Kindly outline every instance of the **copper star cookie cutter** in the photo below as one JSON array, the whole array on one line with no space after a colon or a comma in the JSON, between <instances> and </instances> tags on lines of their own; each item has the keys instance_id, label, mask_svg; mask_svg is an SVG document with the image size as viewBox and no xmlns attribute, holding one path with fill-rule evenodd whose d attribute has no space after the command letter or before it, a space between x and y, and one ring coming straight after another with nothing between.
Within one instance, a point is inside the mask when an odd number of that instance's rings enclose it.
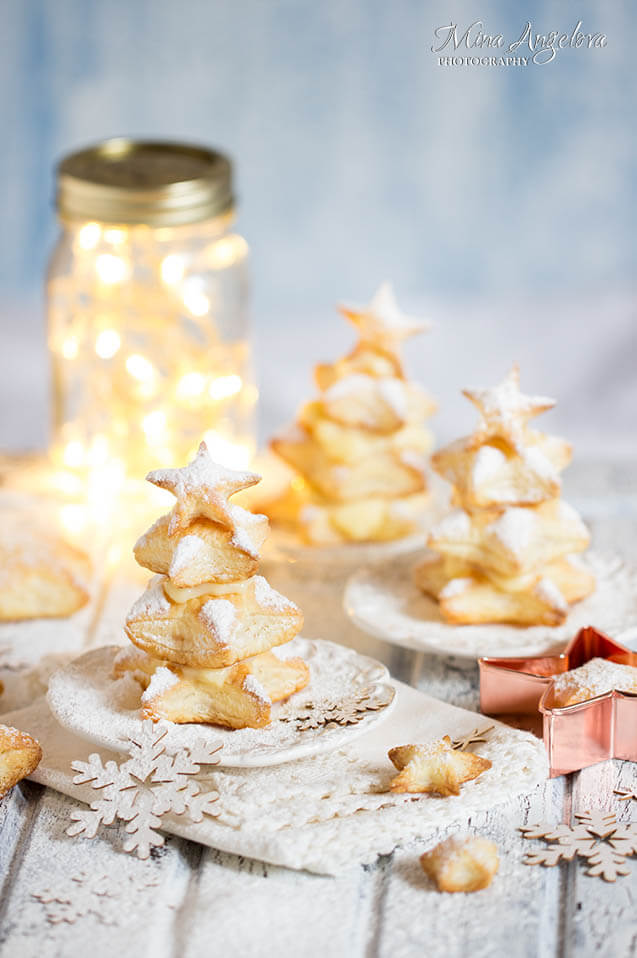
<instances>
[{"instance_id":1,"label":"copper star cookie cutter","mask_svg":"<svg viewBox=\"0 0 637 958\"><path fill-rule=\"evenodd\" d=\"M519 658L484 657L479 659L480 679L480 706L482 714L497 715L505 722L530 730L543 737L550 763L550 778L566 774L612 758L637 762L637 694L612 690L586 701L560 708L553 705L553 677L580 666L597 657L637 667L637 654L594 628L588 627L580 630L561 654Z\"/></svg>"}]
</instances>

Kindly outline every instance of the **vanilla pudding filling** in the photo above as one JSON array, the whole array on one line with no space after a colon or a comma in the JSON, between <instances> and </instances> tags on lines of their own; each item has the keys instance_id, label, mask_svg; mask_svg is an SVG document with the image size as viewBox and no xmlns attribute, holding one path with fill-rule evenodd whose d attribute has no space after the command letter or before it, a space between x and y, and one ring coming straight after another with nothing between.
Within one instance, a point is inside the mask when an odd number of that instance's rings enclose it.
<instances>
[{"instance_id":1,"label":"vanilla pudding filling","mask_svg":"<svg viewBox=\"0 0 637 958\"><path fill-rule=\"evenodd\" d=\"M243 594L249 586L253 577L243 580L226 583L217 583L209 582L190 587L176 587L167 578L162 585L166 596L174 602L181 603L203 596L224 596L230 594Z\"/></svg>"}]
</instances>

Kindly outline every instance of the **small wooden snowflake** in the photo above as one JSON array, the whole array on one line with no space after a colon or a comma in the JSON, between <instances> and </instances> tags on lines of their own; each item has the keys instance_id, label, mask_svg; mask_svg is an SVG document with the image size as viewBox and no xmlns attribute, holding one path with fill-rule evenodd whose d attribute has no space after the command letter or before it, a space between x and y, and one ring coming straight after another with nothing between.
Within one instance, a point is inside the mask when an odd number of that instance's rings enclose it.
<instances>
[{"instance_id":1,"label":"small wooden snowflake","mask_svg":"<svg viewBox=\"0 0 637 958\"><path fill-rule=\"evenodd\" d=\"M356 724L363 720L370 711L377 711L387 706L392 701L394 693L382 695L376 690L365 688L351 698L338 701L327 699L308 702L297 711L294 715L282 717L281 721L293 722L298 731L306 731L338 726L346 726Z\"/></svg>"},{"instance_id":2,"label":"small wooden snowflake","mask_svg":"<svg viewBox=\"0 0 637 958\"><path fill-rule=\"evenodd\" d=\"M64 881L54 888L45 888L37 892L32 893L32 897L43 904L47 921L54 925L65 923L72 924L80 919L90 915L105 925L115 925L122 913L123 906L122 900L132 893L157 886L158 880L151 876L138 880L131 876L118 875L116 878L103 873L89 873L84 871Z\"/></svg>"},{"instance_id":3,"label":"small wooden snowflake","mask_svg":"<svg viewBox=\"0 0 637 958\"><path fill-rule=\"evenodd\" d=\"M465 751L471 744L485 743L487 740L487 736L494 728L493 724L481 730L476 728L466 736L457 738L452 740L451 745L454 750L458 750Z\"/></svg>"},{"instance_id":4,"label":"small wooden snowflake","mask_svg":"<svg viewBox=\"0 0 637 958\"><path fill-rule=\"evenodd\" d=\"M194 778L201 770L200 765L217 765L220 744L210 748L198 742L173 754L168 752L163 741L167 731L166 727L148 720L142 723L138 737L129 741L129 759L119 765L111 760L104 763L97 753L90 754L88 762L74 761L71 767L78 773L73 780L76 785L90 784L93 789L99 790L100 798L92 803L89 808L74 809L71 814L72 823L66 833L72 837L83 834L90 838L95 837L100 825L112 825L117 818L127 822L126 830L131 837L124 844L124 851L135 852L140 859L148 859L151 848L164 845L164 837L158 832L165 814L187 815L192 822L201 822L204 815L215 815L214 803L218 798L217 792L202 792Z\"/></svg>"},{"instance_id":5,"label":"small wooden snowflake","mask_svg":"<svg viewBox=\"0 0 637 958\"><path fill-rule=\"evenodd\" d=\"M620 801L624 801L637 800L637 791L634 789L623 790L619 789L615 789L614 794L618 795Z\"/></svg>"},{"instance_id":6,"label":"small wooden snowflake","mask_svg":"<svg viewBox=\"0 0 637 958\"><path fill-rule=\"evenodd\" d=\"M524 863L531 865L539 864L553 867L561 861L570 861L576 858L582 858L589 864L585 874L601 877L608 882L614 882L617 877L628 875L630 870L626 863L626 858L637 854L637 826L633 823L619 824L614 814L595 811L576 815L577 825L560 824L556 826L544 824L526 826L520 829L525 838L543 839L550 843L546 848L528 852Z\"/></svg>"}]
</instances>

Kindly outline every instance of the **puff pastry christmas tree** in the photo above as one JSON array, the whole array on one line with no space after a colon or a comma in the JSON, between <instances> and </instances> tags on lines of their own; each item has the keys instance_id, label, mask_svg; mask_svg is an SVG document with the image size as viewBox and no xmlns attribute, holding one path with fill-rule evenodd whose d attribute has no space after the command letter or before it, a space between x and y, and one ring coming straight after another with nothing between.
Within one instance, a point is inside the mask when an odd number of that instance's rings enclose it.
<instances>
[{"instance_id":1,"label":"puff pastry christmas tree","mask_svg":"<svg viewBox=\"0 0 637 958\"><path fill-rule=\"evenodd\" d=\"M268 534L268 520L227 501L236 492L254 485L261 478L253 473L232 471L213 462L203 442L194 461L184 468L159 470L149 473L147 480L174 493L177 501L172 511L159 519L135 545L135 558L140 565L157 573L127 616L125 630L136 649L122 651L116 662L116 675L131 672L143 687L143 717L183 722L211 722L232 728L261 727L269 723L271 705L307 685L310 672L300 659L281 660L270 649L291 640L302 628L303 614L292 602L273 590L258 573L259 550Z\"/></svg>"},{"instance_id":2,"label":"puff pastry christmas tree","mask_svg":"<svg viewBox=\"0 0 637 958\"><path fill-rule=\"evenodd\" d=\"M302 406L294 427L271 441L273 450L296 472L285 496L265 507L272 519L292 524L304 540L312 544L391 540L414 532L426 502L425 458L432 446L432 436L424 424L436 406L419 386L406 380L400 356L401 341L428 328L427 322L401 314L389 284L382 285L367 307L340 309L356 328L360 339L348 356L331 364L318 365L314 373L321 397Z\"/></svg>"},{"instance_id":3,"label":"puff pastry christmas tree","mask_svg":"<svg viewBox=\"0 0 637 958\"><path fill-rule=\"evenodd\" d=\"M538 624L555 625L565 620L570 604L582 599L594 589L594 578L572 556L586 549L590 535L576 511L560 499L560 472L570 461L571 447L563 440L529 428L529 420L553 406L555 401L541 396L526 396L519 391L519 371L517 365L495 389L463 391L480 412L480 422L475 432L438 451L432 458L432 467L453 485L453 504L458 507L429 534L428 545L434 552L416 570L416 580L424 591L437 599L444 619L456 623L508 622L529 625Z\"/></svg>"}]
</instances>

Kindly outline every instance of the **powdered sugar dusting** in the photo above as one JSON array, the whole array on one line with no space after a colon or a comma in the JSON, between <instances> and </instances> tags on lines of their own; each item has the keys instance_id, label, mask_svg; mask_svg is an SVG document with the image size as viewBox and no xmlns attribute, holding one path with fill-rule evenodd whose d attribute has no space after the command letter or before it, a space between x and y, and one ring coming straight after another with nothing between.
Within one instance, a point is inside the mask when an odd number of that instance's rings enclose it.
<instances>
[{"instance_id":1,"label":"powdered sugar dusting","mask_svg":"<svg viewBox=\"0 0 637 958\"><path fill-rule=\"evenodd\" d=\"M159 615L170 610L171 604L164 592L163 585L165 578L163 575L155 575L148 584L144 593L136 600L127 616L127 621L147 616Z\"/></svg>"},{"instance_id":2,"label":"powdered sugar dusting","mask_svg":"<svg viewBox=\"0 0 637 958\"><path fill-rule=\"evenodd\" d=\"M252 579L254 591L254 596L259 606L278 612L299 611L295 604L272 588L264 577L256 574Z\"/></svg>"},{"instance_id":3,"label":"powdered sugar dusting","mask_svg":"<svg viewBox=\"0 0 637 958\"><path fill-rule=\"evenodd\" d=\"M478 451L474 459L471 475L474 485L479 486L495 477L506 462L506 458L503 452L496 447L489 445L484 445Z\"/></svg>"},{"instance_id":4,"label":"powdered sugar dusting","mask_svg":"<svg viewBox=\"0 0 637 958\"><path fill-rule=\"evenodd\" d=\"M570 505L561 499L556 506L558 518L561 520L567 521L581 526L584 531L586 531L585 527L578 512Z\"/></svg>"},{"instance_id":5,"label":"powdered sugar dusting","mask_svg":"<svg viewBox=\"0 0 637 958\"><path fill-rule=\"evenodd\" d=\"M259 547L264 538L263 533L264 523L268 521L264 515L257 513L252 513L238 505L230 505L227 510L233 523L233 535L231 540L232 544L243 551L254 559L259 559Z\"/></svg>"},{"instance_id":6,"label":"powdered sugar dusting","mask_svg":"<svg viewBox=\"0 0 637 958\"><path fill-rule=\"evenodd\" d=\"M539 478L543 479L549 482L561 484L561 481L558 472L550 461L539 448L531 446L525 449L523 458Z\"/></svg>"},{"instance_id":7,"label":"powdered sugar dusting","mask_svg":"<svg viewBox=\"0 0 637 958\"><path fill-rule=\"evenodd\" d=\"M426 320L404 314L396 301L391 283L386 281L381 284L367 306L343 306L342 310L358 328L363 340L380 341L385 348L393 341L400 340L429 329L431 324Z\"/></svg>"},{"instance_id":8,"label":"powdered sugar dusting","mask_svg":"<svg viewBox=\"0 0 637 958\"><path fill-rule=\"evenodd\" d=\"M538 522L537 514L533 510L521 507L514 507L506 510L490 527L492 533L501 544L512 554L519 555L528 547L532 537L537 530Z\"/></svg>"},{"instance_id":9,"label":"powdered sugar dusting","mask_svg":"<svg viewBox=\"0 0 637 958\"><path fill-rule=\"evenodd\" d=\"M37 745L36 741L26 733L12 726L0 725L0 750L11 749L23 749L32 745Z\"/></svg>"},{"instance_id":10,"label":"powdered sugar dusting","mask_svg":"<svg viewBox=\"0 0 637 958\"><path fill-rule=\"evenodd\" d=\"M431 533L432 539L466 539L470 537L471 533L471 522L470 517L466 511L457 509L453 511L438 524L434 528Z\"/></svg>"},{"instance_id":11,"label":"powdered sugar dusting","mask_svg":"<svg viewBox=\"0 0 637 958\"><path fill-rule=\"evenodd\" d=\"M376 388L376 380L369 375L356 373L345 377L339 380L327 389L325 393L325 399L328 401L337 400L359 394L368 392L372 389Z\"/></svg>"},{"instance_id":12,"label":"powdered sugar dusting","mask_svg":"<svg viewBox=\"0 0 637 958\"><path fill-rule=\"evenodd\" d=\"M383 399L399 419L406 420L408 415L408 393L406 384L403 380L396 378L384 378L377 380L379 393Z\"/></svg>"},{"instance_id":13,"label":"powdered sugar dusting","mask_svg":"<svg viewBox=\"0 0 637 958\"><path fill-rule=\"evenodd\" d=\"M478 836L451 836L432 850L439 865L443 867L454 862L459 856L466 852L470 854L471 858L478 862L490 870L493 869L494 862L497 863L497 847L492 841Z\"/></svg>"},{"instance_id":14,"label":"powdered sugar dusting","mask_svg":"<svg viewBox=\"0 0 637 958\"><path fill-rule=\"evenodd\" d=\"M185 497L191 494L207 490L217 490L226 495L255 484L261 480L259 476L249 472L229 469L211 459L206 443L202 442L194 459L186 466L179 469L163 469L155 470L147 474L147 480L161 487L170 489L177 498Z\"/></svg>"},{"instance_id":15,"label":"powdered sugar dusting","mask_svg":"<svg viewBox=\"0 0 637 958\"><path fill-rule=\"evenodd\" d=\"M255 696L261 701L266 704L271 704L271 700L262 684L251 674L249 674L244 679L242 685L243 689Z\"/></svg>"},{"instance_id":16,"label":"powdered sugar dusting","mask_svg":"<svg viewBox=\"0 0 637 958\"><path fill-rule=\"evenodd\" d=\"M426 475L427 469L427 463L425 457L420 453L413 450L404 449L399 452L400 461L407 466L420 472L423 476Z\"/></svg>"},{"instance_id":17,"label":"powdered sugar dusting","mask_svg":"<svg viewBox=\"0 0 637 958\"><path fill-rule=\"evenodd\" d=\"M169 576L174 577L200 558L206 547L202 539L193 534L188 534L179 540L171 559L169 570Z\"/></svg>"},{"instance_id":18,"label":"powdered sugar dusting","mask_svg":"<svg viewBox=\"0 0 637 958\"><path fill-rule=\"evenodd\" d=\"M204 622L215 634L218 642L223 645L229 645L232 640L237 623L237 614L235 606L228 599L210 599L203 604L199 613Z\"/></svg>"},{"instance_id":19,"label":"powdered sugar dusting","mask_svg":"<svg viewBox=\"0 0 637 958\"><path fill-rule=\"evenodd\" d=\"M474 585L474 580L470 577L463 577L451 579L439 594L439 598L444 599L448 599L465 592Z\"/></svg>"},{"instance_id":20,"label":"powdered sugar dusting","mask_svg":"<svg viewBox=\"0 0 637 958\"><path fill-rule=\"evenodd\" d=\"M559 695L580 690L587 692L591 698L605 693L612 690L637 692L637 668L600 658L594 658L579 667L555 677L553 687L555 692Z\"/></svg>"},{"instance_id":21,"label":"powdered sugar dusting","mask_svg":"<svg viewBox=\"0 0 637 958\"><path fill-rule=\"evenodd\" d=\"M141 702L145 704L166 692L175 685L179 683L179 677L168 668L161 666L155 670L148 686L141 696Z\"/></svg>"},{"instance_id":22,"label":"powdered sugar dusting","mask_svg":"<svg viewBox=\"0 0 637 958\"><path fill-rule=\"evenodd\" d=\"M521 393L519 389L519 373L516 365L500 384L493 388L466 390L465 394L478 406L484 418L491 420L504 423L521 415L527 417L545 409L552 408L555 404L555 400L545 396L528 396Z\"/></svg>"},{"instance_id":23,"label":"powdered sugar dusting","mask_svg":"<svg viewBox=\"0 0 637 958\"><path fill-rule=\"evenodd\" d=\"M535 587L536 595L557 611L564 612L568 612L568 604L557 586L548 577L543 577L537 583Z\"/></svg>"}]
</instances>

